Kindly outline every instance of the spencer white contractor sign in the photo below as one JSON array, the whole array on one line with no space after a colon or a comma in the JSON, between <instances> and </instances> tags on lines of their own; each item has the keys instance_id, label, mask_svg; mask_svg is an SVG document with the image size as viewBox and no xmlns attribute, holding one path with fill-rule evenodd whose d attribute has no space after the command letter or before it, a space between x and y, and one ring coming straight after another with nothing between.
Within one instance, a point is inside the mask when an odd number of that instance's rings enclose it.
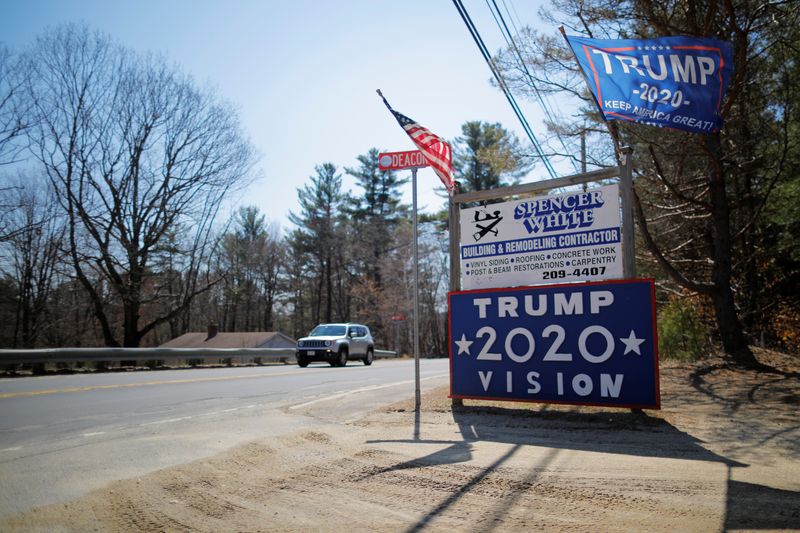
<instances>
[{"instance_id":1,"label":"spencer white contractor sign","mask_svg":"<svg viewBox=\"0 0 800 533\"><path fill-rule=\"evenodd\" d=\"M546 196L463 209L461 213L460 261L462 290L535 285L545 283L615 279L623 278L620 221L619 188L616 184L585 191Z\"/></svg>"}]
</instances>

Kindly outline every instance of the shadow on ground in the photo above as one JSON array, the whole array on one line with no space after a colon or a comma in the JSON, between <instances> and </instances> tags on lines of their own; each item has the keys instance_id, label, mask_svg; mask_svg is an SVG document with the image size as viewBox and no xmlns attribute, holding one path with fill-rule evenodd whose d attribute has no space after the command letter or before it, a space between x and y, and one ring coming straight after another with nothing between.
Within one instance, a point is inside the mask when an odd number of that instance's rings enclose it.
<instances>
[{"instance_id":1,"label":"shadow on ground","mask_svg":"<svg viewBox=\"0 0 800 533\"><path fill-rule=\"evenodd\" d=\"M472 458L472 444L479 441L501 442L513 445L509 450L434 508L408 531L420 531L432 520L443 513L485 478L501 467L525 445L549 448L539 463L531 466L521 483L532 484L545 472L561 450L572 450L721 463L727 467L728 475L724 529L792 529L800 527L800 493L732 480L733 468L747 468L747 464L723 456L704 448L701 441L664 420L641 412L609 412L587 413L557 411L513 409L471 406L467 407L453 407L452 416L460 431L461 441L434 441L419 438L419 413L417 409L415 438L402 441L370 441L375 442L409 442L451 444L446 448L413 460L392 465L383 471L388 471L467 462ZM514 505L518 498L507 498L494 512L495 518L502 518Z\"/></svg>"}]
</instances>

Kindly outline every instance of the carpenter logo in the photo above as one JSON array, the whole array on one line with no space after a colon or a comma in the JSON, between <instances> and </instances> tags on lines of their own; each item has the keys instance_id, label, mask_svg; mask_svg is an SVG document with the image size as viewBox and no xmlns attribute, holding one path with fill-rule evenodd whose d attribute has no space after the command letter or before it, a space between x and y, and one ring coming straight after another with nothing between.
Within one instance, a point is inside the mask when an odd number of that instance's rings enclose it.
<instances>
[{"instance_id":1,"label":"carpenter logo","mask_svg":"<svg viewBox=\"0 0 800 533\"><path fill-rule=\"evenodd\" d=\"M493 237L498 237L498 224L503 218L500 210L496 210L491 214L485 209L475 211L473 222L476 230L473 234L474 241L478 242L488 234L492 234Z\"/></svg>"}]
</instances>

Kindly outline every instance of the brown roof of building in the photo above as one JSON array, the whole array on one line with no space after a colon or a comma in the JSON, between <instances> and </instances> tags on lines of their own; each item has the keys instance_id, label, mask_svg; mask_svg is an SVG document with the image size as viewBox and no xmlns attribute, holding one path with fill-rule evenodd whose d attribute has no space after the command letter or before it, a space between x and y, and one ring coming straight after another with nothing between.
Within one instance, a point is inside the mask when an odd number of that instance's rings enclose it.
<instances>
[{"instance_id":1,"label":"brown roof of building","mask_svg":"<svg viewBox=\"0 0 800 533\"><path fill-rule=\"evenodd\" d=\"M210 338L207 332L190 332L164 343L160 347L173 348L246 348L269 347L293 347L297 341L279 332L221 332Z\"/></svg>"}]
</instances>

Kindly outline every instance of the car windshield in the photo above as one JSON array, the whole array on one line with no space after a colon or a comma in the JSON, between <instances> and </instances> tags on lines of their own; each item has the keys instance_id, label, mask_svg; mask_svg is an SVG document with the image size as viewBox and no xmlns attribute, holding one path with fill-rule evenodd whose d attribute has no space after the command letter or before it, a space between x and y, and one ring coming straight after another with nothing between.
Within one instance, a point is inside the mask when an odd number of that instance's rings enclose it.
<instances>
[{"instance_id":1,"label":"car windshield","mask_svg":"<svg viewBox=\"0 0 800 533\"><path fill-rule=\"evenodd\" d=\"M312 337L325 336L344 336L346 331L346 327L341 325L319 325L308 335Z\"/></svg>"}]
</instances>

